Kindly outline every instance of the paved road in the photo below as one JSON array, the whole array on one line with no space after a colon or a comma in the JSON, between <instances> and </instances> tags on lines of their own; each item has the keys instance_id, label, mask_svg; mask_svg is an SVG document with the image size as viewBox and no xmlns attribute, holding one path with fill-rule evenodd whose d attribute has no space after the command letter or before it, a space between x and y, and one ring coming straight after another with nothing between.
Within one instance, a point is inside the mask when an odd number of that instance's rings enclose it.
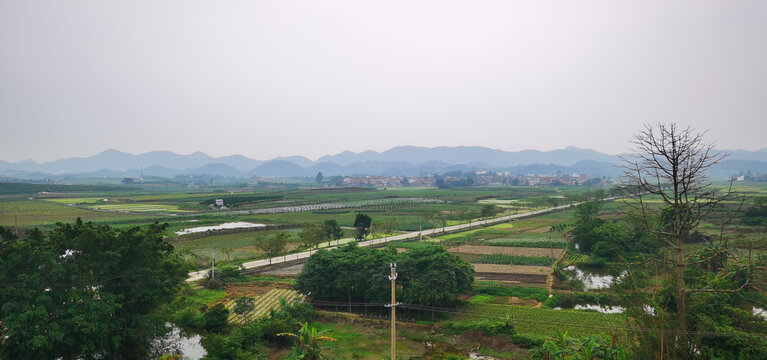
<instances>
[{"instance_id":1,"label":"paved road","mask_svg":"<svg viewBox=\"0 0 767 360\"><path fill-rule=\"evenodd\" d=\"M515 219L537 215L559 210L567 209L579 203L571 204L522 213L514 214L501 217L461 224L445 227L444 231L448 232L475 227L479 227L491 225ZM290 254L269 259L257 260L243 263L244 269L251 269L284 262L309 258L316 250ZM417 231L398 235L358 242L358 246L368 246L401 240L413 239L419 237L419 232ZM203 270L189 273L188 282L199 280L205 277L209 270ZM423 230L420 234L425 235L439 234L443 232L443 228L434 228L436 229ZM324 248L325 249L333 249L335 246Z\"/></svg>"}]
</instances>

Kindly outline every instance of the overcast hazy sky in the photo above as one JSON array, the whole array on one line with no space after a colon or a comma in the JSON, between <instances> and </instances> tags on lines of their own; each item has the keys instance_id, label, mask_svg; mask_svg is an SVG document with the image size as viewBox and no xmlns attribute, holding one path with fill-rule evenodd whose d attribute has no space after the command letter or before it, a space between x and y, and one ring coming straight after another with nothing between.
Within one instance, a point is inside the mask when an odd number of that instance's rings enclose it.
<instances>
[{"instance_id":1,"label":"overcast hazy sky","mask_svg":"<svg viewBox=\"0 0 767 360\"><path fill-rule=\"evenodd\" d=\"M722 148L758 149L767 146L767 1L512 1L416 1L291 1L287 0L201 1L64 1L0 0L0 159L48 161L69 156L88 156L110 148L137 153L163 149L185 154L199 150L214 156L240 154L259 159L298 154L313 158L342 151L383 150L399 145L439 146L478 145L507 150L562 148L571 145L613 153L626 151L630 136L645 122L677 122L710 131L708 137Z\"/></svg>"}]
</instances>

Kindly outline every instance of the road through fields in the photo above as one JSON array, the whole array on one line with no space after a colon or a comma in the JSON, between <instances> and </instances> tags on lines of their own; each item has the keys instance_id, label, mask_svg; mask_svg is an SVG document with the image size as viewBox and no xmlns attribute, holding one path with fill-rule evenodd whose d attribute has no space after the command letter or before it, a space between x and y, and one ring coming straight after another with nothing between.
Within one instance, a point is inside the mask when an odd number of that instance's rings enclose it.
<instances>
[{"instance_id":1,"label":"road through fields","mask_svg":"<svg viewBox=\"0 0 767 360\"><path fill-rule=\"evenodd\" d=\"M394 241L407 240L417 238L423 235L429 235L438 234L444 232L450 232L477 227L489 226L511 220L548 213L554 211L567 209L580 203L575 203L549 208L510 215L490 219L474 221L467 223L449 226L444 228L439 228L424 230L420 232L416 231L398 235L374 239L358 242L358 246L368 246L382 244ZM247 262L242 264L245 269L252 269L285 262L291 262L309 258L316 250L311 250L298 253L289 254L268 259L264 259ZM200 280L204 278L209 270L202 270L189 273L188 282ZM335 246L323 248L332 250Z\"/></svg>"}]
</instances>

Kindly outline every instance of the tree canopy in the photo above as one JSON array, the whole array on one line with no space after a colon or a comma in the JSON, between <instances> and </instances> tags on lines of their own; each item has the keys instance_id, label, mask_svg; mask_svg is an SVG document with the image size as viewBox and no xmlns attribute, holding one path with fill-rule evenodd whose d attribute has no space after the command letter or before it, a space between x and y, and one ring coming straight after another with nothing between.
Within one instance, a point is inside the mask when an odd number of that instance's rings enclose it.
<instances>
[{"instance_id":1,"label":"tree canopy","mask_svg":"<svg viewBox=\"0 0 767 360\"><path fill-rule=\"evenodd\" d=\"M148 341L164 331L164 321L152 314L159 306L170 301L185 281L188 269L173 252L173 247L163 240L162 235L167 224L118 230L108 226L85 223L79 219L73 224L59 224L47 236L38 230L31 230L22 239L10 235L8 231L0 230L0 283L5 285L0 293L0 322L4 323L6 340L0 350L0 357L9 359L76 358L90 359L97 356L107 358L146 358Z\"/></svg>"},{"instance_id":2,"label":"tree canopy","mask_svg":"<svg viewBox=\"0 0 767 360\"><path fill-rule=\"evenodd\" d=\"M296 287L305 294L311 292L313 297L319 300L362 302L381 302L388 301L390 294L390 282L388 278L391 262L397 262L399 277L396 283L403 288L400 299L405 302L426 305L451 306L457 304L456 295L470 291L473 280L473 270L471 265L437 245L420 247L398 255L393 248L380 250L358 246L354 242L338 249L330 250L321 250L311 256L297 280Z\"/></svg>"},{"instance_id":3,"label":"tree canopy","mask_svg":"<svg viewBox=\"0 0 767 360\"><path fill-rule=\"evenodd\" d=\"M354 225L356 229L355 239L359 241L365 238L370 232L370 227L372 224L372 218L366 214L358 213L355 218Z\"/></svg>"}]
</instances>

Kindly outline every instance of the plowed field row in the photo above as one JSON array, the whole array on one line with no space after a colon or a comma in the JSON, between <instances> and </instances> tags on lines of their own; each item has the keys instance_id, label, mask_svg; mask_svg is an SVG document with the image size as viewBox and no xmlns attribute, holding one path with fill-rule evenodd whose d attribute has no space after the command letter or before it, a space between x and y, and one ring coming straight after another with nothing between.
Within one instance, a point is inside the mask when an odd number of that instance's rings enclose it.
<instances>
[{"instance_id":1,"label":"plowed field row","mask_svg":"<svg viewBox=\"0 0 767 360\"><path fill-rule=\"evenodd\" d=\"M243 314L230 313L228 320L231 324L241 325L262 317L269 313L272 309L277 310L280 306L280 299L283 298L289 303L302 302L306 297L294 290L286 289L272 289L265 294L255 297L254 308L250 312ZM231 299L223 303L231 312L236 303L235 299Z\"/></svg>"},{"instance_id":2,"label":"plowed field row","mask_svg":"<svg viewBox=\"0 0 767 360\"><path fill-rule=\"evenodd\" d=\"M529 247L513 247L493 246L471 245L464 245L448 249L450 252L457 253L478 254L485 255L498 254L527 256L550 257L558 258L564 250L560 249L535 248Z\"/></svg>"}]
</instances>

